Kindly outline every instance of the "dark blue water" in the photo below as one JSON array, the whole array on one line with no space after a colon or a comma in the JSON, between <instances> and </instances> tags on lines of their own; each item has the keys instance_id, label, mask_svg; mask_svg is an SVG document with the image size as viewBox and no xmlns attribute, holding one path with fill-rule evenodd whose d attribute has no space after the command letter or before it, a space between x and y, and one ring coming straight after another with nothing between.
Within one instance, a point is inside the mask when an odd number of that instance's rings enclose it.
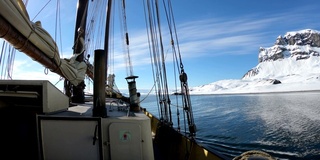
<instances>
[{"instance_id":1,"label":"dark blue water","mask_svg":"<svg viewBox=\"0 0 320 160\"><path fill-rule=\"evenodd\" d=\"M197 126L197 132L196 139L209 149L217 151L231 158L235 157L248 150L261 150L266 152L279 159L297 159L320 160L320 93L312 92L302 92L300 93L289 93L245 95L213 95L191 96L194 119ZM154 96L150 96L142 102L142 106L147 108L153 115L159 116L156 101ZM177 123L176 107L172 104L173 122L176 128ZM183 117L181 114L179 123L184 124ZM172 96L170 100L174 101L176 97ZM185 126L181 125L182 129Z\"/></svg>"}]
</instances>

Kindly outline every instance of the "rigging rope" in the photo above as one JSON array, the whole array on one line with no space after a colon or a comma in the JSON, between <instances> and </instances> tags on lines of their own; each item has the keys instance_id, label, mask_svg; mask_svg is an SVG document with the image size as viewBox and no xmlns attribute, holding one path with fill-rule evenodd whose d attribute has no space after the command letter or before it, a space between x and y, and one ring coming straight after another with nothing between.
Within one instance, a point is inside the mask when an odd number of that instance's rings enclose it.
<instances>
[{"instance_id":1,"label":"rigging rope","mask_svg":"<svg viewBox=\"0 0 320 160\"><path fill-rule=\"evenodd\" d=\"M0 55L0 62L1 70L0 79L12 79L13 68L14 62L16 51L14 48L5 41L3 41L2 46L1 52Z\"/></svg>"},{"instance_id":2,"label":"rigging rope","mask_svg":"<svg viewBox=\"0 0 320 160\"><path fill-rule=\"evenodd\" d=\"M89 3L88 10L88 24L87 22L85 41L86 47L88 51L92 51L100 48L104 48L105 42L105 37L100 35L105 35L105 29L104 27L106 23L106 9L107 11L106 5L108 8L107 1L92 1ZM108 51L106 51L108 54L108 61L106 61L107 70L106 71L106 79L108 83L108 76L114 74L114 65L115 61L114 54L114 28L115 22L114 24L115 17L114 19L115 13L114 15L115 10L111 9L112 12L111 15L109 32ZM115 83L111 84L108 84L108 87L113 91L118 93L119 91ZM112 3L112 7L114 8L115 4L116 3Z\"/></svg>"},{"instance_id":3,"label":"rigging rope","mask_svg":"<svg viewBox=\"0 0 320 160\"><path fill-rule=\"evenodd\" d=\"M148 29L148 37L150 54L152 66L154 81L157 85L156 86L156 93L157 101L159 101L158 108L160 115L160 120L168 125L172 126L171 106L170 108L171 101L169 96L167 78L166 70L165 61L163 42L161 34L160 14L158 0L153 3L149 0L145 0L144 3L145 13L146 25Z\"/></svg>"},{"instance_id":4,"label":"rigging rope","mask_svg":"<svg viewBox=\"0 0 320 160\"><path fill-rule=\"evenodd\" d=\"M148 33L149 48L151 60L154 80L156 90L157 100L159 101L158 108L160 115L160 120L166 122L170 125L172 125L171 108L171 102L168 89L166 65L165 62L165 56L164 50L162 33L160 21L160 15L159 4L158 0L153 1L151 0L145 0L144 3L146 26L148 28L147 35ZM181 56L173 13L172 5L170 0L162 1L164 8L165 12L171 40L171 46L173 54L174 68L175 68L174 73L175 75L179 74L180 85L180 89L182 94L181 100L183 108L183 115L185 122L185 133L187 124L188 125L190 138L194 138L196 130L193 117L192 109L187 80L187 75L185 72ZM178 130L180 130L180 109L181 108L177 107L177 112ZM176 89L177 91L177 83L175 83ZM175 106L179 106L178 102ZM175 82L177 81L175 78ZM177 100L180 98L176 98Z\"/></svg>"},{"instance_id":5,"label":"rigging rope","mask_svg":"<svg viewBox=\"0 0 320 160\"><path fill-rule=\"evenodd\" d=\"M156 95L158 103L158 110L161 124L167 125L171 127L173 126L171 114L171 104L172 106L170 98L168 88L166 68L162 35L159 10L158 0L153 1L156 3L151 3L152 0L144 0L144 8L147 31L152 68L154 80L156 91ZM180 82L181 92L183 93L181 97L182 101L182 105L184 124L184 131L187 136L187 124L189 131L189 136L194 139L196 130L193 118L192 111L190 96L188 92L187 76L184 70L183 64L181 58L180 50L178 45L177 33L176 32L171 3L170 0L167 1L168 7L165 1L163 0L163 4L165 9L166 17L168 24L170 34L171 38L171 46L173 54L174 70L174 78L177 74L176 70L178 70ZM178 127L177 131L180 131L180 109L178 101L179 97L176 94L176 98L177 102L176 104ZM185 143L186 150L190 151L192 147ZM189 151L186 154L186 160L190 156ZM175 82L176 90L177 92L177 79L175 78ZM173 32L175 32L175 40L174 39ZM177 42L177 46L176 47L174 41ZM175 62L178 66L176 68Z\"/></svg>"},{"instance_id":6,"label":"rigging rope","mask_svg":"<svg viewBox=\"0 0 320 160\"><path fill-rule=\"evenodd\" d=\"M46 9L46 6L52 1L50 0L40 9L40 10L31 21L35 21L33 20L42 12L45 7ZM27 0L27 2L28 2L28 1Z\"/></svg>"},{"instance_id":7,"label":"rigging rope","mask_svg":"<svg viewBox=\"0 0 320 160\"><path fill-rule=\"evenodd\" d=\"M122 2L121 6L122 6L121 12L122 16L122 22L124 34L125 46L126 47L125 52L126 52L125 59L127 63L126 62L127 68L126 66L127 72L127 76L132 76L133 74L133 69L131 59L129 48L129 37L127 25L126 12L125 4L125 0L120 1Z\"/></svg>"},{"instance_id":8,"label":"rigging rope","mask_svg":"<svg viewBox=\"0 0 320 160\"><path fill-rule=\"evenodd\" d=\"M147 31L148 42L149 48L150 60L151 64L155 64L153 63L154 57L153 59L153 54L152 54L155 48L151 46L152 25L151 14L146 14L149 13L150 13L150 4L148 0L147 2L144 0L143 3L144 12L146 25ZM152 69L152 71L154 82L154 86L155 90L159 90L156 88L158 88L156 84L158 84L157 81L158 79L156 74L155 73L155 65L151 65ZM158 103L157 104L158 112L160 119L162 119L162 115L160 111L160 107L159 103ZM160 102L159 101L159 99L157 95L156 97L157 102ZM150 32L149 30L150 28Z\"/></svg>"},{"instance_id":9,"label":"rigging rope","mask_svg":"<svg viewBox=\"0 0 320 160\"><path fill-rule=\"evenodd\" d=\"M168 8L169 10L170 11L165 10L168 21L168 24L171 37L171 42L172 48L174 55L178 54L180 65L180 77L179 77L181 84L181 89L183 100L184 110L187 117L190 135L192 137L194 137L195 136L196 128L194 121L191 103L191 99L190 97L188 84L187 79L187 75L184 70L184 67L182 61L180 50L179 46L178 39L173 12L172 6L170 0L168 0L168 7L166 7L165 2L164 0L163 0L164 8ZM175 46L174 40L178 44ZM177 54L176 48L177 47L178 52ZM171 22L169 19L173 20L172 21L172 24ZM175 36L175 40L173 34L173 32Z\"/></svg>"},{"instance_id":10,"label":"rigging rope","mask_svg":"<svg viewBox=\"0 0 320 160\"><path fill-rule=\"evenodd\" d=\"M63 57L63 55L62 48L63 48L62 44L61 27L61 16L60 12L61 14L60 7L60 0L57 0L56 9L56 20L55 24L56 22L55 27L56 25L55 30L55 42L57 42L57 37L58 33L56 32L58 32L57 28L59 28L60 45L60 54L61 56L59 57ZM57 50L57 48L54 49ZM55 47L57 47L56 45Z\"/></svg>"},{"instance_id":11,"label":"rigging rope","mask_svg":"<svg viewBox=\"0 0 320 160\"><path fill-rule=\"evenodd\" d=\"M165 101L165 111L168 116L169 114L169 122L172 126L172 120L171 105L170 107L171 101L169 95L167 79L167 73L165 61L164 50L162 36L161 26L160 21L160 14L158 0L156 0L156 3L155 3L157 19L158 29L159 36L161 56L161 67L163 75L162 74L163 80L163 93L164 91L162 98L163 96L163 101Z\"/></svg>"},{"instance_id":12,"label":"rigging rope","mask_svg":"<svg viewBox=\"0 0 320 160\"><path fill-rule=\"evenodd\" d=\"M115 43L114 45L114 40L110 40L112 41L109 41L109 52L108 57L109 55L108 61L109 59L108 65L108 69L110 74L114 74L114 62L115 58L114 53ZM114 10L112 10L113 12L113 18L111 18L110 33L110 39L114 39L114 35L115 29L114 24L115 26L115 21L114 23L115 17ZM115 5L115 3L112 4ZM116 8L113 6L112 6L112 7Z\"/></svg>"}]
</instances>

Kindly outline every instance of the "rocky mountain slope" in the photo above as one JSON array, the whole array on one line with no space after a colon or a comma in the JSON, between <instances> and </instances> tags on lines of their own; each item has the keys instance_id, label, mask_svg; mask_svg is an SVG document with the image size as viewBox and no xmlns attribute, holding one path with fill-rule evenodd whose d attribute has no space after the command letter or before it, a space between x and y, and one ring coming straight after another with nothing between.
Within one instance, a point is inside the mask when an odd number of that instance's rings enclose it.
<instances>
[{"instance_id":1,"label":"rocky mountain slope","mask_svg":"<svg viewBox=\"0 0 320 160\"><path fill-rule=\"evenodd\" d=\"M301 60L308 59L313 56L318 57L320 53L320 32L315 30L307 29L296 32L289 32L283 36L285 37L280 36L277 38L274 46L268 48L264 48L260 47L258 59L259 63L258 65L247 72L243 77L243 79L264 78L258 75L266 76L266 73L261 73L263 70L262 66L266 63L274 61L281 61L285 59L290 59L292 64L296 62ZM283 66L279 72L279 68L274 68L275 72L274 74L278 75L282 73L281 70L291 70L290 74L296 74L296 71L293 71L288 65L285 69ZM300 68L303 72L308 66L308 64L303 64L305 65Z\"/></svg>"},{"instance_id":2,"label":"rocky mountain slope","mask_svg":"<svg viewBox=\"0 0 320 160\"><path fill-rule=\"evenodd\" d=\"M275 92L303 91L320 90L320 31L308 29L295 32L289 32L284 35L277 38L274 46L267 48L260 47L258 58L258 65L245 73L242 79L234 80L222 80L205 85L191 88L190 91L191 94L208 94L239 93L252 93Z\"/></svg>"}]
</instances>

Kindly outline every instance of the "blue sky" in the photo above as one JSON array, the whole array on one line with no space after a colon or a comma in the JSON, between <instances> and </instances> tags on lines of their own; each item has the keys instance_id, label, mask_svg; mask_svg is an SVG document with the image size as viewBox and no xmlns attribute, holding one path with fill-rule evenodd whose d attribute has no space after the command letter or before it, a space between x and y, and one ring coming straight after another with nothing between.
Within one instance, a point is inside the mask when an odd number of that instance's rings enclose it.
<instances>
[{"instance_id":1,"label":"blue sky","mask_svg":"<svg viewBox=\"0 0 320 160\"><path fill-rule=\"evenodd\" d=\"M279 35L283 35L287 32L305 29L311 29L320 30L320 0L292 0L288 1L270 0L241 0L173 0L172 2L183 61L186 73L188 74L188 82L190 87L198 86L225 79L239 79L249 70L257 65L259 47L271 47ZM127 3L127 11L128 29L130 37L130 53L132 53L132 59L134 74L140 76L137 80L137 87L145 89L151 88L153 84L151 68L149 63L146 45L143 41L145 32L145 26L142 8L137 5L142 5L142 0L129 0ZM72 53L75 15L76 11L76 0L70 0L66 1L61 1L62 29L61 34L62 43L58 42L58 44L63 53L63 57L70 57ZM59 77L52 73L45 75L43 67L20 53L16 55L16 59L13 78L16 79L48 79L54 84L59 81ZM56 11L55 8L57 2L54 0L34 19L41 21L44 28L55 37L55 23L54 15ZM127 88L125 79L126 73L122 63L119 59L123 60L122 55L119 56L115 55L119 60L114 68L118 88ZM48 1L39 0L30 0L27 7L31 20ZM58 88L61 88L63 82L58 82ZM165 46L165 50L169 50L170 46ZM89 85L87 89L93 89ZM115 51L115 54L122 51ZM168 83L173 87L173 83Z\"/></svg>"}]
</instances>

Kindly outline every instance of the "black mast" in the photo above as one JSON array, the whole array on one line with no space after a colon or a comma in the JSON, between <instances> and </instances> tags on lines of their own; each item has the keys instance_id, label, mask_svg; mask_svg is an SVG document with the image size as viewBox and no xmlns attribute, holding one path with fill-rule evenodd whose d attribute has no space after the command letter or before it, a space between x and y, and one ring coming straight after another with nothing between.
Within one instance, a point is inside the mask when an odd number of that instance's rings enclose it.
<instances>
[{"instance_id":1,"label":"black mast","mask_svg":"<svg viewBox=\"0 0 320 160\"><path fill-rule=\"evenodd\" d=\"M105 49L106 55L108 55L109 46L109 40L110 26L111 14L112 4L112 0L108 0L107 12L106 19L105 34L104 51ZM106 58L106 66L108 61L108 56ZM107 69L106 72L107 74Z\"/></svg>"},{"instance_id":2,"label":"black mast","mask_svg":"<svg viewBox=\"0 0 320 160\"><path fill-rule=\"evenodd\" d=\"M110 24L112 5L112 0L108 0L106 20L105 35L104 50L96 50L95 52L95 56L94 61L95 59L94 78L94 98L93 105L92 116L97 117L107 117L107 114L105 106L105 89L106 85L105 84L107 72L108 55L109 47L109 38Z\"/></svg>"},{"instance_id":3,"label":"black mast","mask_svg":"<svg viewBox=\"0 0 320 160\"><path fill-rule=\"evenodd\" d=\"M83 48L82 44L79 43L80 38L86 39L85 38L86 24L87 18L88 0L78 0L78 5L76 21L75 32L74 42L75 42L73 49L74 50L73 54L77 53L81 53ZM84 93L85 85L84 81L80 82L77 86L72 85L68 80L65 80L65 90L67 97L71 97L71 101L75 103L84 103ZM77 58L76 60L80 62L84 61L84 54L80 54ZM71 90L72 92L72 97L71 94Z\"/></svg>"}]
</instances>

